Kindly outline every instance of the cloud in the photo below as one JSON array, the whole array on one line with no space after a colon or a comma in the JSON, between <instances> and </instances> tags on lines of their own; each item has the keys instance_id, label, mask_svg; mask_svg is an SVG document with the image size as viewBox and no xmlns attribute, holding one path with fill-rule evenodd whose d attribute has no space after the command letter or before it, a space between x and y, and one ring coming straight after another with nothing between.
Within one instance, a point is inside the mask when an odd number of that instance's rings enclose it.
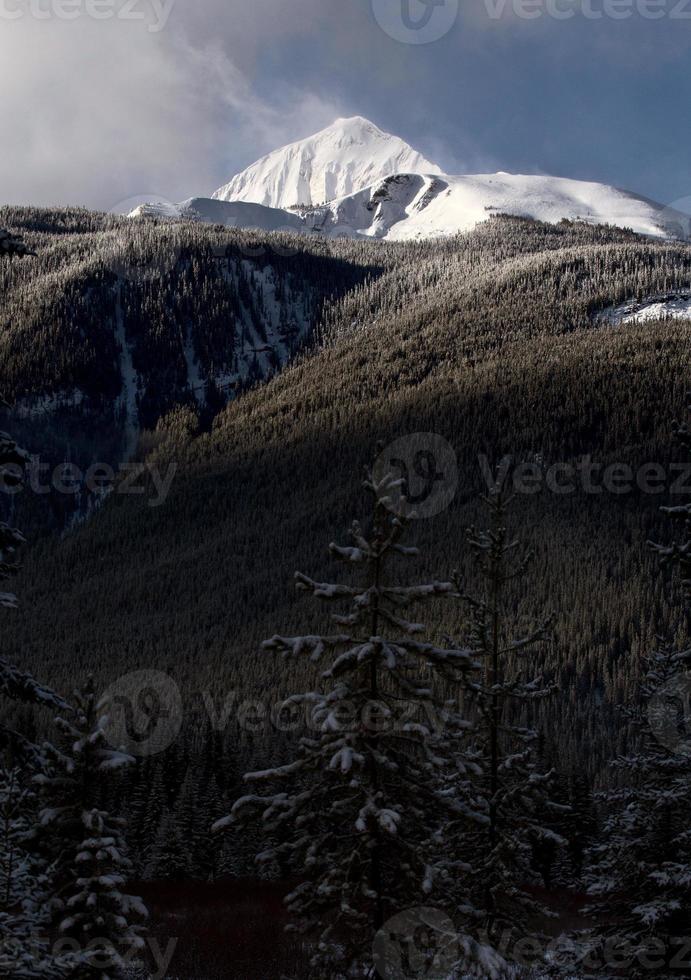
<instances>
[{"instance_id":1,"label":"cloud","mask_svg":"<svg viewBox=\"0 0 691 980\"><path fill-rule=\"evenodd\" d=\"M516 19L512 0L506 0L504 19L494 20L486 12L501 0L462 3L460 20L438 43L414 46L392 40L377 24L368 0L0 0L0 202L43 204L68 203L109 208L130 197L154 195L173 201L209 194L258 157L287 142L309 135L341 116L359 114L402 136L429 158L456 172L528 169L583 175L630 187L667 200L679 195L687 184L688 136L680 126L691 91L688 69L688 35L673 21L590 22L579 16L567 22ZM96 20L83 10L111 5L142 18ZM59 4L79 14L69 21L44 13ZM6 20L7 10L24 12L18 19ZM625 152L635 138L637 153Z\"/></svg>"},{"instance_id":2,"label":"cloud","mask_svg":"<svg viewBox=\"0 0 691 980\"><path fill-rule=\"evenodd\" d=\"M247 73L236 66L223 40L193 32L173 16L163 32L147 29L156 23L151 6L144 21L95 21L85 15L69 22L53 17L42 21L28 15L0 24L0 131L3 135L0 157L0 192L3 203L72 203L108 209L124 198L151 193L174 200L211 192L232 176L233 168L249 162L260 148L271 148L292 137L297 128L325 125L338 113L338 107L317 94L287 85L271 103L254 92Z\"/></svg>"}]
</instances>

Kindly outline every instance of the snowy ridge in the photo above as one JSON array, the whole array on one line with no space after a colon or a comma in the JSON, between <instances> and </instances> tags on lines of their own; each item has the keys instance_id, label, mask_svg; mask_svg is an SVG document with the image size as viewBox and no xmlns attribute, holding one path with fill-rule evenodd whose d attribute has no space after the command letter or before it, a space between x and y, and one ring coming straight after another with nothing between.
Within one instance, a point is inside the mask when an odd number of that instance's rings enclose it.
<instances>
[{"instance_id":1,"label":"snowy ridge","mask_svg":"<svg viewBox=\"0 0 691 980\"><path fill-rule=\"evenodd\" d=\"M304 222L298 215L287 211L244 202L229 202L207 198L191 198L179 204L163 203L151 203L140 205L127 216L133 218L152 218L166 220L182 219L220 225L227 227L264 231L300 231L304 226Z\"/></svg>"},{"instance_id":2,"label":"snowy ridge","mask_svg":"<svg viewBox=\"0 0 691 980\"><path fill-rule=\"evenodd\" d=\"M565 219L629 228L642 235L674 238L688 223L688 217L640 196L602 183L549 176L508 174L446 175L400 139L385 133L361 117L340 120L314 136L278 150L256 162L215 193L213 198L192 198L179 205L144 205L133 211L131 217L186 218L232 227L272 231L284 230L346 237L397 240L443 237L469 231L493 215L502 213L553 223Z\"/></svg>"},{"instance_id":3,"label":"snowy ridge","mask_svg":"<svg viewBox=\"0 0 691 980\"><path fill-rule=\"evenodd\" d=\"M356 193L384 177L399 173L441 173L440 169L399 138L384 132L367 120L357 116L352 118L336 120L331 126L308 138L277 150L259 160L213 194L216 200L252 202L276 208L288 208L298 205L312 206Z\"/></svg>"},{"instance_id":4,"label":"snowy ridge","mask_svg":"<svg viewBox=\"0 0 691 980\"><path fill-rule=\"evenodd\" d=\"M442 237L468 231L494 214L504 213L553 223L565 219L609 224L632 229L638 233L659 237L670 233L670 213L660 206L634 195L603 184L545 176L498 174L459 176L401 174L384 180L362 192L336 201L311 213L307 219L314 227L327 232L332 228L351 229L359 235L390 240Z\"/></svg>"},{"instance_id":5,"label":"snowy ridge","mask_svg":"<svg viewBox=\"0 0 691 980\"><path fill-rule=\"evenodd\" d=\"M668 208L605 184L562 178L500 173L455 177L438 174L397 174L356 193L316 208L304 208L297 212L234 201L217 201L210 198L194 198L179 205L175 216L169 207L157 214L152 207L138 208L130 217L184 218L232 227L271 232L280 231L348 238L369 238L392 241L443 237L469 231L493 215L508 214L553 223L563 219L613 225L658 238L675 237L675 216Z\"/></svg>"},{"instance_id":6,"label":"snowy ridge","mask_svg":"<svg viewBox=\"0 0 691 980\"><path fill-rule=\"evenodd\" d=\"M673 237L678 226L672 211L638 196L603 184L560 178L501 173L463 176L404 174L391 176L363 190L320 207L289 211L240 202L224 202L211 199L195 198L178 206L174 214L170 206L156 214L152 208L138 208L130 217L184 218L232 227L272 232L285 231L334 237L404 240L444 237L469 231L493 215L506 214L554 223L564 219L628 228L640 234L656 237Z\"/></svg>"}]
</instances>

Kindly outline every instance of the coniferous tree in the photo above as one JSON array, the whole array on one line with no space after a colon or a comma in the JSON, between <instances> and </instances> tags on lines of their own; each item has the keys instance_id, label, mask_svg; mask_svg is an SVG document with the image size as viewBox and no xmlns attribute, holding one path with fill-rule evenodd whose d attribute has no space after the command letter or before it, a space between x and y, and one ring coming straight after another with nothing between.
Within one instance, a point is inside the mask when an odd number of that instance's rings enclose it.
<instances>
[{"instance_id":1,"label":"coniferous tree","mask_svg":"<svg viewBox=\"0 0 691 980\"><path fill-rule=\"evenodd\" d=\"M476 594L470 594L456 574L457 591L469 610L468 644L475 659L483 664L483 676L467 678L468 695L476 710L476 727L473 746L476 774L471 775L471 785L484 822L457 830L457 853L474 855L465 868L464 887L472 895L472 906L465 909L470 931L494 946L509 939L532 935L537 918L551 914L524 887L535 877L536 862L545 873L545 855L551 862L566 840L554 829L554 819L565 814L569 808L550 799L554 772L541 772L536 762L538 733L515 714L553 693L541 674L534 675L529 653L549 636L551 620L546 620L519 637L512 636L508 613L507 584L525 574L533 555L522 552L508 531L507 512L509 501L504 491L496 487L485 500L491 518L488 530L469 529L468 542L474 561L474 568L484 585Z\"/></svg>"},{"instance_id":2,"label":"coniferous tree","mask_svg":"<svg viewBox=\"0 0 691 980\"><path fill-rule=\"evenodd\" d=\"M626 711L639 736L636 751L615 761L611 767L623 785L606 791L598 797L608 814L600 842L589 855L593 866L588 877L588 892L593 900L590 908L604 961L615 955L629 959L629 977L679 977L679 970L672 967L672 961L684 950L675 941L687 935L691 912L691 832L688 825L691 808L691 759L688 754L678 754L661 741L659 724L669 725L671 711L676 714L675 697L665 697L663 704L655 704L661 690L675 691L678 682L687 687L691 665L691 650L684 653L665 648L646 658L638 703ZM656 723L655 711L662 713ZM691 965L686 957L685 970Z\"/></svg>"},{"instance_id":3,"label":"coniferous tree","mask_svg":"<svg viewBox=\"0 0 691 980\"><path fill-rule=\"evenodd\" d=\"M105 734L107 704L99 703L93 682L90 678L83 690L74 693L74 714L56 719L60 735L58 746L46 746L47 771L37 777L44 803L39 816L38 846L51 861L52 869L50 915L55 936L76 943L77 951L68 957L70 980L119 980L126 975L125 956L144 947L139 922L148 915L141 899L123 892L131 871L124 834L126 821L105 811L100 804L104 784L112 774L133 763L133 758L110 747Z\"/></svg>"},{"instance_id":4,"label":"coniferous tree","mask_svg":"<svg viewBox=\"0 0 691 980\"><path fill-rule=\"evenodd\" d=\"M15 980L28 980L32 978L52 978L60 972L57 964L49 957L47 947L45 905L47 894L47 878L46 869L31 847L31 839L36 816L36 798L32 786L20 768L0 768L0 977Z\"/></svg>"},{"instance_id":5,"label":"coniferous tree","mask_svg":"<svg viewBox=\"0 0 691 980\"><path fill-rule=\"evenodd\" d=\"M691 809L691 743L689 739L689 698L691 690L691 651L686 634L682 650L669 639L643 661L643 679L636 702L624 710L637 737L635 751L614 761L613 766L619 785L599 796L608 813L603 841L592 850L593 868L589 878L589 893L594 899L591 909L601 947L617 950L629 960L628 972L631 977L673 978L691 971L691 963L685 941L691 919L691 831L688 826ZM670 545L652 545L664 564L678 569L685 622L691 612L691 503L662 509L680 523L681 535ZM691 451L689 428L683 424L678 431L681 444Z\"/></svg>"},{"instance_id":6,"label":"coniferous tree","mask_svg":"<svg viewBox=\"0 0 691 980\"><path fill-rule=\"evenodd\" d=\"M174 810L165 815L161 821L158 833L145 868L146 879L155 880L183 881L194 876L193 856L190 852L190 845L177 814Z\"/></svg>"},{"instance_id":7,"label":"coniferous tree","mask_svg":"<svg viewBox=\"0 0 691 980\"><path fill-rule=\"evenodd\" d=\"M127 810L130 844L137 874L145 878L153 859L161 823L167 807L163 768L159 757L143 759L137 769L137 780L132 791Z\"/></svg>"},{"instance_id":8,"label":"coniferous tree","mask_svg":"<svg viewBox=\"0 0 691 980\"><path fill-rule=\"evenodd\" d=\"M350 612L332 616L336 633L288 638L277 636L263 645L266 652L279 652L287 658L306 656L315 664L325 661L320 688L289 699L295 705L308 706L309 730L300 741L300 751L294 762L273 770L248 774L245 781L261 787L288 781L283 791L247 795L236 803L232 815L215 826L222 830L244 813L260 807L268 846L259 859L285 861L302 880L286 900L300 932L313 940L311 963L314 976L346 977L371 968L372 939L391 914L427 899L438 887L445 889L435 839L445 814L464 815L467 802L445 791L444 776L455 762L465 727L464 720L434 692L435 678L454 684L474 666L467 650L437 646L420 638L426 628L407 619L406 611L421 603L454 595L450 581L408 586L390 585L390 568L396 559L414 558L418 551L401 544L406 522L388 511L387 504L401 484L388 475L377 483L370 474L364 484L373 501L373 517L367 529L354 522L349 546L330 545L331 555L358 574L357 585L320 583L298 572L297 588L327 602L350 602ZM444 717L443 734L436 733L433 718Z\"/></svg>"},{"instance_id":9,"label":"coniferous tree","mask_svg":"<svg viewBox=\"0 0 691 980\"><path fill-rule=\"evenodd\" d=\"M670 545L653 544L653 548L660 558L662 565L676 567L679 574L681 593L687 624L691 618L691 501L675 506L662 508L663 512L671 517L680 528L679 535ZM691 427L688 420L691 419L691 391L688 396L689 400L687 407L687 421L678 426L675 434L678 441L691 458Z\"/></svg>"},{"instance_id":10,"label":"coniferous tree","mask_svg":"<svg viewBox=\"0 0 691 980\"><path fill-rule=\"evenodd\" d=\"M4 650L0 647L0 695L13 701L31 704L42 704L57 709L63 709L67 706L57 695L37 682L28 674L21 671L6 659ZM5 488L15 488L23 483L29 456L9 435L0 431L0 484ZM20 568L19 551L25 540L20 531L0 520L0 585L16 575ZM0 750L7 749L37 758L35 746L19 732L13 731L0 720ZM5 256L12 260L15 256L35 255L22 240L0 229L0 258ZM17 597L12 593L0 591L0 607L12 609L17 606Z\"/></svg>"},{"instance_id":11,"label":"coniferous tree","mask_svg":"<svg viewBox=\"0 0 691 980\"><path fill-rule=\"evenodd\" d=\"M24 672L10 662L0 649L0 696L19 703L43 705L55 709L65 709L65 702L52 691L40 684L29 674ZM0 432L0 481L5 486L16 486L22 482L28 455L6 434ZM20 571L19 550L25 539L21 532L0 521L0 586ZM0 720L0 748L30 759L35 765L40 763L39 754L35 746L25 735L9 726L5 721ZM17 597L12 593L0 591L0 607L11 609L17 606Z\"/></svg>"},{"instance_id":12,"label":"coniferous tree","mask_svg":"<svg viewBox=\"0 0 691 980\"><path fill-rule=\"evenodd\" d=\"M197 858L199 875L205 880L215 881L219 876L221 871L221 856L219 852L218 842L209 825L209 817L214 822L222 817L226 810L215 774L211 774L197 803Z\"/></svg>"},{"instance_id":13,"label":"coniferous tree","mask_svg":"<svg viewBox=\"0 0 691 980\"><path fill-rule=\"evenodd\" d=\"M58 976L58 964L48 956L45 935L39 935L44 925L45 865L32 853L28 844L35 817L34 796L30 788L27 774L39 771L43 763L42 753L31 738L8 724L5 720L0 720L0 752L5 761L0 771L0 975L15 980ZM68 706L57 694L11 663L0 648L0 697L24 705L41 705L65 711ZM23 483L29 455L8 435L0 431L0 482L4 488L15 488ZM18 573L20 567L19 550L25 540L20 531L0 520L0 586ZM0 229L0 259L35 255L22 240ZM18 599L13 593L0 591L0 608L15 609ZM18 760L25 764L24 772L17 767Z\"/></svg>"},{"instance_id":14,"label":"coniferous tree","mask_svg":"<svg viewBox=\"0 0 691 980\"><path fill-rule=\"evenodd\" d=\"M576 772L570 780L568 798L570 812L566 818L564 834L567 840L568 870L568 882L571 887L582 888L586 855L594 843L598 829L597 810L592 787L585 774Z\"/></svg>"},{"instance_id":15,"label":"coniferous tree","mask_svg":"<svg viewBox=\"0 0 691 980\"><path fill-rule=\"evenodd\" d=\"M26 845L32 811L31 802L31 787L23 786L22 773L18 768L1 768L0 773L0 905L5 908L10 908L23 902L25 896L28 892L28 881L30 862L30 855Z\"/></svg>"}]
</instances>

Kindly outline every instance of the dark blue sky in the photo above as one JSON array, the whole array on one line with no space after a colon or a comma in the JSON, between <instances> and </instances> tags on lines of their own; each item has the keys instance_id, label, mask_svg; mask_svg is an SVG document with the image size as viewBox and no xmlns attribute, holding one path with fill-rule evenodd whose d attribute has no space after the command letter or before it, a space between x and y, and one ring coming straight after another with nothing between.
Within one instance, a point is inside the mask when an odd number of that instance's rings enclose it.
<instances>
[{"instance_id":1,"label":"dark blue sky","mask_svg":"<svg viewBox=\"0 0 691 980\"><path fill-rule=\"evenodd\" d=\"M541 20L493 22L486 16L483 0L472 0L475 16L461 15L447 35L435 42L413 46L392 40L376 25L369 0L356 0L347 16L341 11L346 3L321 2L332 11L314 29L279 46L264 46L259 57L261 88L268 98L276 79L287 78L342 103L345 111L363 115L414 143L445 168L462 171L502 169L515 172L541 172L611 182L667 202L691 193L691 19L652 22L635 15L630 21L592 21L580 16L563 23L544 16Z\"/></svg>"},{"instance_id":2,"label":"dark blue sky","mask_svg":"<svg viewBox=\"0 0 691 980\"><path fill-rule=\"evenodd\" d=\"M87 14L74 20L24 18L0 24L0 92L0 123L11 153L0 156L0 192L4 200L38 203L68 202L111 207L126 198L154 193L174 200L209 193L258 156L284 142L310 134L340 115L362 115L403 137L448 171L471 172L494 170L562 175L605 181L668 203L691 196L691 0L462 0L456 17L457 0L437 0L441 6L427 10L422 0L157 0L135 0L143 19L96 21ZM430 19L410 43L392 38L405 34L406 5L412 18ZM556 20L548 10L574 13L570 20ZM488 11L504 4L504 16L495 19ZM431 41L422 35L440 29L443 36ZM532 20L521 16L520 4L535 15ZM651 11L664 13L660 20L647 19ZM23 88L14 82L18 70L24 78ZM613 20L612 12L632 16Z\"/></svg>"}]
</instances>

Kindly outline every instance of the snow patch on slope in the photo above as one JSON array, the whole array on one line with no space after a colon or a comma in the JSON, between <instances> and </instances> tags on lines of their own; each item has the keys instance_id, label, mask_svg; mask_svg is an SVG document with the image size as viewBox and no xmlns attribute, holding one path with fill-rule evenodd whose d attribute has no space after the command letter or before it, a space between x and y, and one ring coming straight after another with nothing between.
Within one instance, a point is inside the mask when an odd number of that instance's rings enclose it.
<instances>
[{"instance_id":1,"label":"snow patch on slope","mask_svg":"<svg viewBox=\"0 0 691 980\"><path fill-rule=\"evenodd\" d=\"M202 379L196 357L191 330L189 328L184 333L182 339L183 355L186 363L188 388L192 393L200 406L203 406L205 401L204 395L206 382Z\"/></svg>"},{"instance_id":2,"label":"snow patch on slope","mask_svg":"<svg viewBox=\"0 0 691 980\"><path fill-rule=\"evenodd\" d=\"M691 320L691 294L663 297L654 297L642 302L633 301L611 309L602 314L601 319L615 325L630 323L638 323L668 319Z\"/></svg>"},{"instance_id":3,"label":"snow patch on slope","mask_svg":"<svg viewBox=\"0 0 691 980\"><path fill-rule=\"evenodd\" d=\"M123 387L120 404L124 408L125 416L125 459L128 460L133 456L136 449L139 436L139 415L137 398L138 380L138 375L133 362L132 354L126 338L125 321L120 294L118 293L116 304L116 325L115 336L120 349L120 364Z\"/></svg>"}]
</instances>

